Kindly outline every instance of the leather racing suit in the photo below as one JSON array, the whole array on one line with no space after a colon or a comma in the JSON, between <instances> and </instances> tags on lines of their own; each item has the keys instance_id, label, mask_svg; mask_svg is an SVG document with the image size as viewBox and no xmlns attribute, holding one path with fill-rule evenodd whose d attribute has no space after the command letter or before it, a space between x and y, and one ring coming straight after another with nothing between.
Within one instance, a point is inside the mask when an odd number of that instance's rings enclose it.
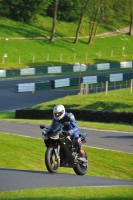
<instances>
[{"instance_id":1,"label":"leather racing suit","mask_svg":"<svg viewBox=\"0 0 133 200\"><path fill-rule=\"evenodd\" d=\"M77 146L80 148L82 143L80 139L79 138L79 129L74 116L72 113L69 113L65 112L65 114L63 118L57 121L60 123L64 125L63 130L66 131L70 131L72 132L71 137L72 140L75 144Z\"/></svg>"}]
</instances>

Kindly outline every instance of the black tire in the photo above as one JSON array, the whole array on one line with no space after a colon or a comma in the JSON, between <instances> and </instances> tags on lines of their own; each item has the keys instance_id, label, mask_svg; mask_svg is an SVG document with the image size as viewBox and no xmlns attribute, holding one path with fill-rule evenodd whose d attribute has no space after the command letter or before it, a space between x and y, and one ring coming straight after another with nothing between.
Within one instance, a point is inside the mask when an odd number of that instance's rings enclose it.
<instances>
[{"instance_id":1,"label":"black tire","mask_svg":"<svg viewBox=\"0 0 133 200\"><path fill-rule=\"evenodd\" d=\"M55 157L56 159L56 156L53 148L48 148L45 153L45 162L47 170L51 173L56 173L57 172L60 165L60 163L56 161ZM54 164L53 162L53 158L55 162Z\"/></svg>"},{"instance_id":2,"label":"black tire","mask_svg":"<svg viewBox=\"0 0 133 200\"><path fill-rule=\"evenodd\" d=\"M73 168L74 172L78 175L85 175L87 173L89 166L88 161L88 157L86 153L85 152L85 157L87 161L85 166L81 165L84 163L80 162L82 163L77 163Z\"/></svg>"}]
</instances>

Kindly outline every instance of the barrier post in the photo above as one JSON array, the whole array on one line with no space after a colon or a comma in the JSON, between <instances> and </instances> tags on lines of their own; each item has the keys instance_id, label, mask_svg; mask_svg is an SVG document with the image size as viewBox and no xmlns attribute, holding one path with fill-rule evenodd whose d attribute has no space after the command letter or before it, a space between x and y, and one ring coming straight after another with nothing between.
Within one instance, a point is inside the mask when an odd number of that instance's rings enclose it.
<instances>
[{"instance_id":1,"label":"barrier post","mask_svg":"<svg viewBox=\"0 0 133 200\"><path fill-rule=\"evenodd\" d=\"M132 91L133 79L131 79L131 85L130 90L130 94L132 94Z\"/></svg>"},{"instance_id":2,"label":"barrier post","mask_svg":"<svg viewBox=\"0 0 133 200\"><path fill-rule=\"evenodd\" d=\"M62 54L60 54L60 60L62 60Z\"/></svg>"},{"instance_id":3,"label":"barrier post","mask_svg":"<svg viewBox=\"0 0 133 200\"><path fill-rule=\"evenodd\" d=\"M35 58L33 53L32 59L32 63L34 63Z\"/></svg>"},{"instance_id":4,"label":"barrier post","mask_svg":"<svg viewBox=\"0 0 133 200\"><path fill-rule=\"evenodd\" d=\"M76 58L76 53L74 53L74 61Z\"/></svg>"},{"instance_id":5,"label":"barrier post","mask_svg":"<svg viewBox=\"0 0 133 200\"><path fill-rule=\"evenodd\" d=\"M89 93L88 89L89 91L89 85L90 84L86 83L86 95Z\"/></svg>"},{"instance_id":6,"label":"barrier post","mask_svg":"<svg viewBox=\"0 0 133 200\"><path fill-rule=\"evenodd\" d=\"M19 65L21 61L21 57L19 56L18 61Z\"/></svg>"},{"instance_id":7,"label":"barrier post","mask_svg":"<svg viewBox=\"0 0 133 200\"><path fill-rule=\"evenodd\" d=\"M88 53L86 51L86 59L88 59Z\"/></svg>"},{"instance_id":8,"label":"barrier post","mask_svg":"<svg viewBox=\"0 0 133 200\"><path fill-rule=\"evenodd\" d=\"M2 62L4 65L4 57L3 55Z\"/></svg>"},{"instance_id":9,"label":"barrier post","mask_svg":"<svg viewBox=\"0 0 133 200\"><path fill-rule=\"evenodd\" d=\"M49 54L47 54L47 61L49 61Z\"/></svg>"},{"instance_id":10,"label":"barrier post","mask_svg":"<svg viewBox=\"0 0 133 200\"><path fill-rule=\"evenodd\" d=\"M108 93L108 81L106 81L106 96Z\"/></svg>"},{"instance_id":11,"label":"barrier post","mask_svg":"<svg viewBox=\"0 0 133 200\"><path fill-rule=\"evenodd\" d=\"M86 84L84 84L83 90L83 94L87 93L86 92Z\"/></svg>"},{"instance_id":12,"label":"barrier post","mask_svg":"<svg viewBox=\"0 0 133 200\"><path fill-rule=\"evenodd\" d=\"M80 93L82 96L84 89L84 85L85 84L81 83Z\"/></svg>"}]
</instances>

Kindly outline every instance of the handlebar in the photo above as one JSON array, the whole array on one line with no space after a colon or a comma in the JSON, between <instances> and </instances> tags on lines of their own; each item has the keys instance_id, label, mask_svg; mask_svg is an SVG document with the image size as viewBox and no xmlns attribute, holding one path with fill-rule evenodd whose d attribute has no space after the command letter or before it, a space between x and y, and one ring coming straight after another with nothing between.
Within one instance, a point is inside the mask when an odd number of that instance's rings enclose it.
<instances>
[{"instance_id":1,"label":"handlebar","mask_svg":"<svg viewBox=\"0 0 133 200\"><path fill-rule=\"evenodd\" d=\"M44 124L43 126L41 123L40 128L41 129L42 129L46 128Z\"/></svg>"}]
</instances>

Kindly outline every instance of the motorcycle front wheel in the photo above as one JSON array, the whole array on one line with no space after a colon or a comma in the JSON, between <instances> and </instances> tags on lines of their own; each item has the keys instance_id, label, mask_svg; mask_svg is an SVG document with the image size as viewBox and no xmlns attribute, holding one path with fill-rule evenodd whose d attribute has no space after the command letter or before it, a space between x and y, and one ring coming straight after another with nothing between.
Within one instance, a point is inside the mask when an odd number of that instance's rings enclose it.
<instances>
[{"instance_id":1,"label":"motorcycle front wheel","mask_svg":"<svg viewBox=\"0 0 133 200\"><path fill-rule=\"evenodd\" d=\"M89 167L88 162L88 157L86 153L85 154L86 162L81 162L83 161L78 162L73 168L74 172L78 175L85 175L87 172Z\"/></svg>"},{"instance_id":2,"label":"motorcycle front wheel","mask_svg":"<svg viewBox=\"0 0 133 200\"><path fill-rule=\"evenodd\" d=\"M60 165L60 163L59 163L57 158L55 154L54 148L47 148L46 152L45 153L45 162L47 170L51 173L56 173L57 172Z\"/></svg>"}]
</instances>

